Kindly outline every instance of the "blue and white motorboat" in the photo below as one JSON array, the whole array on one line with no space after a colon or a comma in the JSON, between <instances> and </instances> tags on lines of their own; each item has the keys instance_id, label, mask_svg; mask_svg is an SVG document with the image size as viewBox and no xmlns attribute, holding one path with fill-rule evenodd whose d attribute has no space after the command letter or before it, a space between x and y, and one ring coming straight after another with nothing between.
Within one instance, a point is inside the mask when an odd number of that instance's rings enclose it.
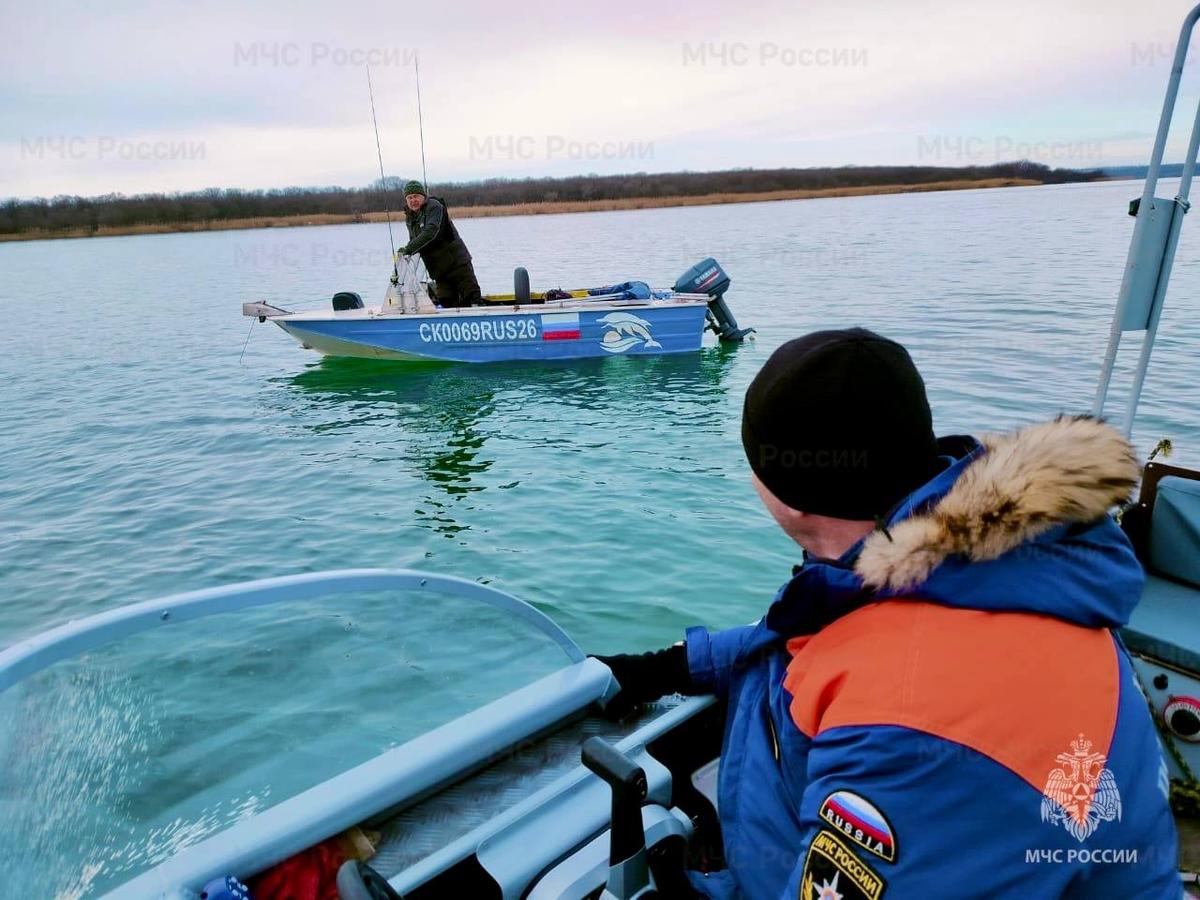
<instances>
[{"instance_id":1,"label":"blue and white motorboat","mask_svg":"<svg viewBox=\"0 0 1200 900\"><path fill-rule=\"evenodd\" d=\"M526 270L516 269L513 294L485 295L483 305L448 309L434 304L435 293L406 261L404 273L396 272L380 306L366 306L357 293L341 292L333 296L331 309L291 312L264 302L243 303L243 315L274 322L307 348L326 355L410 361L487 362L518 360L559 360L626 355L651 355L699 350L705 330L711 330L724 342L741 342L753 329L740 329L724 298L731 280L715 260L708 258L687 271L671 289L653 289L643 282L633 281L589 289L530 292Z\"/></svg>"}]
</instances>

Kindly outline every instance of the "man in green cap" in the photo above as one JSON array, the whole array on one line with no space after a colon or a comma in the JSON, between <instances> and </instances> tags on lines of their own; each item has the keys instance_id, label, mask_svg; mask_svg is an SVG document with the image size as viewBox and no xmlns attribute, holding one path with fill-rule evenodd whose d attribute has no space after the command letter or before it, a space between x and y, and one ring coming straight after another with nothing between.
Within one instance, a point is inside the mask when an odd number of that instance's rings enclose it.
<instances>
[{"instance_id":1,"label":"man in green cap","mask_svg":"<svg viewBox=\"0 0 1200 900\"><path fill-rule=\"evenodd\" d=\"M435 284L438 304L450 307L462 307L483 304L480 287L473 269L471 255L452 222L444 200L429 196L421 182L412 179L404 185L406 224L410 241L399 251L406 256L419 254Z\"/></svg>"}]
</instances>

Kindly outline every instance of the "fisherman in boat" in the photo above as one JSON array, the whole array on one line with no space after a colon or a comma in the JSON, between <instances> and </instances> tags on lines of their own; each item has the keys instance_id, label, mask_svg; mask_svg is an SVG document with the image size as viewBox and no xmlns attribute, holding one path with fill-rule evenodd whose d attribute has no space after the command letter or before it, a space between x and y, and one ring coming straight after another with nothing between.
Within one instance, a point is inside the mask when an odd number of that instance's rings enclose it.
<instances>
[{"instance_id":1,"label":"fisherman in boat","mask_svg":"<svg viewBox=\"0 0 1200 900\"><path fill-rule=\"evenodd\" d=\"M462 307L483 304L481 292L473 267L471 255L455 228L445 203L439 198L427 196L424 184L411 179L404 186L406 224L410 240L399 252L405 256L419 254L435 284L438 303L443 306Z\"/></svg>"},{"instance_id":2,"label":"fisherman in boat","mask_svg":"<svg viewBox=\"0 0 1200 900\"><path fill-rule=\"evenodd\" d=\"M727 868L690 879L700 897L1179 897L1178 840L1167 798L1167 774L1154 725L1114 629L1126 622L1141 593L1144 573L1109 510L1128 499L1140 470L1123 435L1094 418L1064 417L999 436L935 438L924 383L903 346L863 329L818 332L785 344L773 354L747 390L741 433L755 488L773 519L804 551L804 559L757 624L715 632L695 627L673 648L646 654L603 657L622 688L614 701L625 708L670 693L714 693L729 703L717 793Z\"/></svg>"}]
</instances>

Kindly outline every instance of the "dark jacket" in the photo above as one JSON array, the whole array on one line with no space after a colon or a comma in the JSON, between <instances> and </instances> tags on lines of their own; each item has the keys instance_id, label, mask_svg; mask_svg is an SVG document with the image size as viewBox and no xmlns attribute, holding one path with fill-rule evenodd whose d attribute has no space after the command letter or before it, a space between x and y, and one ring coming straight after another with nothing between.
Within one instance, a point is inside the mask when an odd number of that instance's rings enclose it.
<instances>
[{"instance_id":1,"label":"dark jacket","mask_svg":"<svg viewBox=\"0 0 1200 900\"><path fill-rule=\"evenodd\" d=\"M1106 511L1130 489L1138 471L1127 443L1115 430L1092 420L1063 419L979 443L969 438L941 444L947 468L900 504L887 523L837 561L810 561L783 587L760 624L715 633L691 628L685 645L695 687L727 698L729 711L719 773L719 805L728 869L693 881L704 894L721 898L1100 897L1178 898L1177 837L1167 798L1167 777L1158 737L1129 662L1110 629L1125 623L1140 594L1144 576L1128 541Z\"/></svg>"},{"instance_id":2,"label":"dark jacket","mask_svg":"<svg viewBox=\"0 0 1200 900\"><path fill-rule=\"evenodd\" d=\"M405 219L410 241L400 251L405 254L419 253L430 273L435 279L470 261L471 256L455 227L444 200L434 197L427 197L424 205L416 213L406 208Z\"/></svg>"}]
</instances>

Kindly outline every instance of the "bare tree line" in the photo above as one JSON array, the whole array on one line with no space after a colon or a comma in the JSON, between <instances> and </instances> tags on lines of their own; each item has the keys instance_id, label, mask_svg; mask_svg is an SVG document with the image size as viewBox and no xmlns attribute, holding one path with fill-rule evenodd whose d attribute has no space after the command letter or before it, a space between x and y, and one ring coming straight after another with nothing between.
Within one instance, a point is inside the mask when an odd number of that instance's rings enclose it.
<instances>
[{"instance_id":1,"label":"bare tree line","mask_svg":"<svg viewBox=\"0 0 1200 900\"><path fill-rule=\"evenodd\" d=\"M645 173L606 176L586 175L561 178L493 179L461 183L431 184L431 193L444 198L451 207L648 198L804 190L902 184L913 185L939 181L1017 178L1052 183L1091 181L1105 176L1100 170L1055 169L1036 163L1021 161L988 166L952 167L924 166L856 166L821 168L741 169L712 172ZM360 189L333 187L250 190L212 188L188 193L110 194L95 197L63 196L25 200L10 199L0 204L0 233L82 230L162 224L205 224L226 220L328 214L354 216L402 207L399 191L404 179L395 176Z\"/></svg>"}]
</instances>

